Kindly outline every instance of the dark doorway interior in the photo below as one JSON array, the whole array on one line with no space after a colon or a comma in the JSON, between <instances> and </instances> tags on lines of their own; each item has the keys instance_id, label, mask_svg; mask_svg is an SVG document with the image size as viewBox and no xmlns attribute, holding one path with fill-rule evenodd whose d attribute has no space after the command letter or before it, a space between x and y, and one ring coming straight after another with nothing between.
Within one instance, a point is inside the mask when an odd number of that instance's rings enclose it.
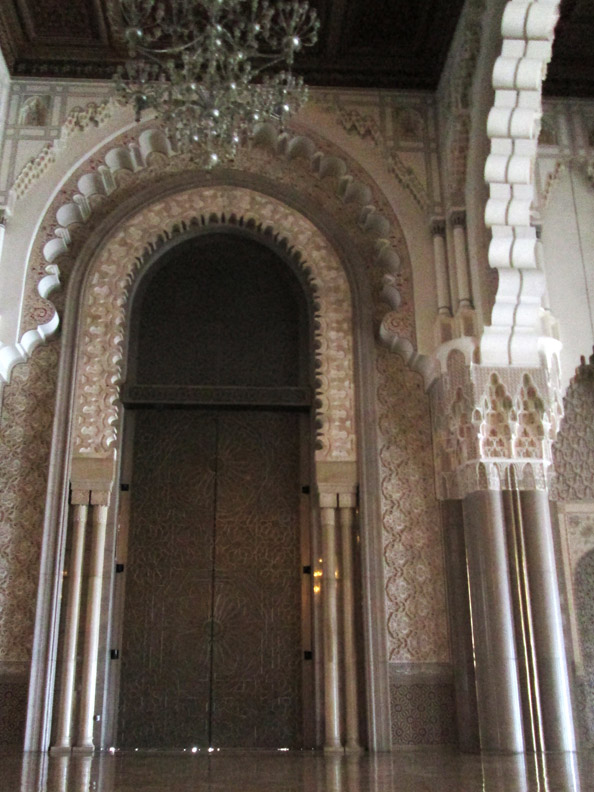
<instances>
[{"instance_id":1,"label":"dark doorway interior","mask_svg":"<svg viewBox=\"0 0 594 792\"><path fill-rule=\"evenodd\" d=\"M132 457L119 702L118 745L131 748L251 747L255 748L302 747L304 743L304 627L309 619L302 569L310 532L299 502L308 479L307 412L309 407L308 320L304 293L296 277L275 252L251 239L219 233L187 240L164 255L143 280L134 298L128 370L126 419Z\"/></svg>"}]
</instances>

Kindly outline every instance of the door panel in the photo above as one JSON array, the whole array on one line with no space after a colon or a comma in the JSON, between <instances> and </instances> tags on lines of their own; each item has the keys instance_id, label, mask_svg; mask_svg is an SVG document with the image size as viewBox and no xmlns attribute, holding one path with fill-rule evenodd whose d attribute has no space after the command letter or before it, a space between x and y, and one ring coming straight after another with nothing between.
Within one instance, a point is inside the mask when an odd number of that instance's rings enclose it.
<instances>
[{"instance_id":1,"label":"door panel","mask_svg":"<svg viewBox=\"0 0 594 792\"><path fill-rule=\"evenodd\" d=\"M122 664L119 743L123 747L187 747L191 745L254 747L300 746L301 742L301 633L299 522L299 416L290 413L246 411L215 414L182 410L154 411L138 410L136 420Z\"/></svg>"},{"instance_id":2,"label":"door panel","mask_svg":"<svg viewBox=\"0 0 594 792\"><path fill-rule=\"evenodd\" d=\"M210 687L210 660L206 631L212 607L212 573L216 451L216 421L214 417L185 411L158 411L142 410L136 412L134 467L131 485L131 516L128 559L126 567L126 595L122 652L119 741L123 747L150 747L203 744L208 741L208 722L206 706Z\"/></svg>"},{"instance_id":3,"label":"door panel","mask_svg":"<svg viewBox=\"0 0 594 792\"><path fill-rule=\"evenodd\" d=\"M300 553L298 511L299 474L298 417L287 413L244 412L223 414L219 425L215 559L215 612L220 614L221 632L230 648L213 662L213 744L221 746L266 747L297 746L301 744L301 652Z\"/></svg>"}]
</instances>

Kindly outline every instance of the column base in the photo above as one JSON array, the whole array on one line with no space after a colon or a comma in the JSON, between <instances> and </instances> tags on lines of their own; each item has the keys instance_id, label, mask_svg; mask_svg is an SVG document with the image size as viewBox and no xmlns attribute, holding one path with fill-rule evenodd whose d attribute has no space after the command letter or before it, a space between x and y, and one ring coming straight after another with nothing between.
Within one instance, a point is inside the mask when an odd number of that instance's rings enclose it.
<instances>
[{"instance_id":1,"label":"column base","mask_svg":"<svg viewBox=\"0 0 594 792\"><path fill-rule=\"evenodd\" d=\"M364 749L357 743L350 743L348 741L344 749L346 754L360 754L364 752Z\"/></svg>"},{"instance_id":2,"label":"column base","mask_svg":"<svg viewBox=\"0 0 594 792\"><path fill-rule=\"evenodd\" d=\"M61 756L70 755L72 751L72 747L67 745L55 745L50 748L49 752L50 756Z\"/></svg>"},{"instance_id":3,"label":"column base","mask_svg":"<svg viewBox=\"0 0 594 792\"><path fill-rule=\"evenodd\" d=\"M340 744L335 745L325 745L323 749L324 753L331 754L340 754L344 753L344 747Z\"/></svg>"},{"instance_id":4,"label":"column base","mask_svg":"<svg viewBox=\"0 0 594 792\"><path fill-rule=\"evenodd\" d=\"M87 745L75 746L72 749L72 754L86 756L92 755L96 749L92 743Z\"/></svg>"}]
</instances>

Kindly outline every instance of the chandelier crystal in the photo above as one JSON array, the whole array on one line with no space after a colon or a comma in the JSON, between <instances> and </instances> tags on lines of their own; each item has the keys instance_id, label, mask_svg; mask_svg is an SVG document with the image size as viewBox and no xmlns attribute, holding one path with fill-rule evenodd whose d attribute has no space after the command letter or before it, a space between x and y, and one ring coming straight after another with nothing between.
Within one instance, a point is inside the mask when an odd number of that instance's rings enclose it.
<instances>
[{"instance_id":1,"label":"chandelier crystal","mask_svg":"<svg viewBox=\"0 0 594 792\"><path fill-rule=\"evenodd\" d=\"M143 111L151 109L156 112L170 140L179 152L188 152L206 168L234 158L239 147L251 137L259 123L272 120L281 127L289 116L297 112L307 99L307 90L302 78L293 73L295 54L305 47L313 46L317 42L319 23L316 11L302 0L119 0L130 59L114 76L116 94L122 102L133 106L137 122L141 119Z\"/></svg>"}]
</instances>

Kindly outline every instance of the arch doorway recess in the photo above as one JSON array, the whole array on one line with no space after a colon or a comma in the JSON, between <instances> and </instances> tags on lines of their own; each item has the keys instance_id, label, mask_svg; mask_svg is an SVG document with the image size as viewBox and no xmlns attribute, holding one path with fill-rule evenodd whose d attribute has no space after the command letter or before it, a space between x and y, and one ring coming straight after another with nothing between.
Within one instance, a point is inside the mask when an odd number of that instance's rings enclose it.
<instances>
[{"instance_id":1,"label":"arch doorway recess","mask_svg":"<svg viewBox=\"0 0 594 792\"><path fill-rule=\"evenodd\" d=\"M335 250L310 220L279 201L243 188L192 189L154 202L120 224L81 267L78 283L80 310L71 330L72 357L63 360L62 382L72 381L71 408L64 417L69 441L70 524L68 593L57 654L60 658L54 701L47 720L54 752L86 752L118 742L114 735L127 729L124 701L135 696L126 687L127 619L131 601L145 601L141 588L123 593L126 564L146 554L134 512L134 490L152 489L150 474L139 486L135 479L166 420L179 428L165 431L164 436L195 434L190 447L201 447L205 474L194 482L198 488L230 489L221 471L242 454L229 444L240 439L257 454L242 469L260 480L279 476L272 489L292 492L295 531L269 533L253 549L251 571L225 604L217 592L232 578L217 559L217 530L233 509L211 497L213 520L201 538L200 557L212 559L200 572L208 593L199 598L206 608L184 631L182 622L161 643L177 644L178 658L186 655L187 642L201 631L204 691L199 704L184 694L177 703L179 712L197 707L208 713L200 741L216 741L217 719L216 686L223 675L216 666L226 654L237 675L234 687L249 688L239 660L245 645L227 642L230 632L218 613L266 588L287 586L298 619L278 618L271 663L299 669L290 679L291 696L277 686L276 699L264 701L273 722L283 720L273 710L282 701L292 725L269 739L336 750L355 749L368 739L363 722L367 706L360 635L364 618L358 605L355 545L358 481L354 384L355 376L351 287ZM282 327L276 353L261 332L261 321L252 333L215 311L210 333L204 327L170 334L170 354L155 355L154 343L164 333L155 317L168 265L182 272L192 251L203 253L212 244L243 252L244 270L255 256L268 274L259 282L254 270L245 303L285 307L269 317L271 326ZM238 305L234 279L226 298L223 285L171 289L171 297L195 295L215 306ZM291 552L284 560L299 572L289 586L286 570L274 579L271 536L290 540ZM184 346L203 355L189 367L201 376L180 381L173 358ZM264 293L273 284L272 270L292 299L294 317L282 299ZM229 360L222 360L220 351L196 340L217 335L236 342L225 346ZM252 744L245 735L220 738L226 744L271 745L252 729ZM270 384L254 378L268 353L274 362ZM260 362L247 358L237 335L249 335ZM290 633L291 657L285 662L278 650L282 631ZM164 703L145 692L145 714ZM234 506L246 491L245 481L228 497ZM236 552L247 533L238 533L226 544ZM238 212L226 215L231 191ZM260 504L273 497L255 486ZM225 378L229 372L245 372L237 383ZM177 605L183 596L177 579L178 592L168 594ZM144 318L134 305L153 304ZM183 747L188 735L174 738L175 747ZM248 634L262 636L262 620ZM158 555L143 562L154 571ZM237 610L239 622L246 622L246 608ZM161 734L172 734L166 715ZM262 448L271 453L267 461L257 457ZM154 360L163 367L155 382ZM240 464L228 480L239 480ZM125 558L128 524L130 559ZM290 485L280 481L284 475L294 476ZM80 667L74 662L78 651L84 657ZM244 667L259 664L243 656ZM141 651L153 655L140 638ZM214 382L207 370L220 372ZM184 545L178 536L169 546ZM163 600L161 613L172 610ZM292 473L280 471L286 461ZM113 651L113 637L122 637ZM178 461L185 452L172 452Z\"/></svg>"}]
</instances>

